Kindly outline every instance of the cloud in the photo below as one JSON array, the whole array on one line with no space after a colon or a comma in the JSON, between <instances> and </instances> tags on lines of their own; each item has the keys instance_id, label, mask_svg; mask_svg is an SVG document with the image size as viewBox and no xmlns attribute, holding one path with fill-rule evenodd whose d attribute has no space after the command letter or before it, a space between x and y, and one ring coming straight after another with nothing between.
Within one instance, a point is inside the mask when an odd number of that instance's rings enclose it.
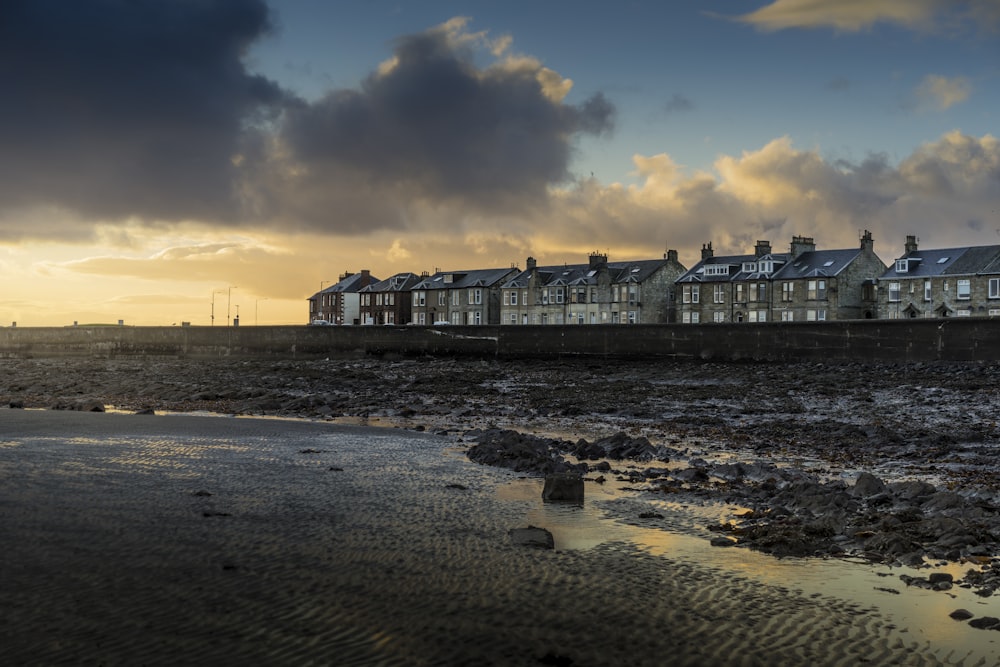
<instances>
[{"instance_id":1,"label":"cloud","mask_svg":"<svg viewBox=\"0 0 1000 667\"><path fill-rule=\"evenodd\" d=\"M231 158L239 152L244 128L256 119L272 116L287 100L279 86L246 70L241 60L249 45L270 30L270 13L261 0L240 2L180 0L176 2L121 2L117 0L93 0L83 3L48 0L7 0L0 5L0 61L11 65L0 69L0 82L5 102L0 109L0 212L22 211L58 207L87 219L123 220L135 216L151 220L236 219L232 183L236 172Z\"/></svg>"},{"instance_id":2,"label":"cloud","mask_svg":"<svg viewBox=\"0 0 1000 667\"><path fill-rule=\"evenodd\" d=\"M945 110L968 99L972 91L971 81L964 77L956 77L950 78L939 75L927 75L916 89L915 94L918 108L929 108L941 111Z\"/></svg>"},{"instance_id":3,"label":"cloud","mask_svg":"<svg viewBox=\"0 0 1000 667\"><path fill-rule=\"evenodd\" d=\"M792 28L832 28L839 31L854 32L870 28L878 23L888 23L919 31L929 31L937 29L953 30L963 24L974 25L982 29L995 28L1000 22L1000 11L995 0L839 0L835 3L815 0L774 0L770 4L750 13L740 16L738 20L754 25L762 30L774 31Z\"/></svg>"},{"instance_id":4,"label":"cloud","mask_svg":"<svg viewBox=\"0 0 1000 667\"><path fill-rule=\"evenodd\" d=\"M256 208L261 215L291 218L310 228L359 233L381 228L402 228L413 205L459 205L473 212L524 211L544 203L548 186L567 182L575 137L611 132L615 109L599 92L575 106L563 102L572 84L530 57L505 54L510 40L489 41L488 53L501 56L489 65L476 66L477 47L486 41L485 33L467 33L465 20L454 20L427 31L397 39L394 56L370 75L358 89L333 90L315 103L289 108L279 134L272 141L262 141L247 163Z\"/></svg>"}]
</instances>

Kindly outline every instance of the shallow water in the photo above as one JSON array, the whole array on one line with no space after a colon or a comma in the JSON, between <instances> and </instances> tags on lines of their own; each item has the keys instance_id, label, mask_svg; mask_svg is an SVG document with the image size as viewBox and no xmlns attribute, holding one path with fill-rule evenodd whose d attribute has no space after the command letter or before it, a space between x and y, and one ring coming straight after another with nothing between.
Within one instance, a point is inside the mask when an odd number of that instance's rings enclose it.
<instances>
[{"instance_id":1,"label":"shallow water","mask_svg":"<svg viewBox=\"0 0 1000 667\"><path fill-rule=\"evenodd\" d=\"M691 526L714 524L741 508L718 505L696 507L646 499L639 501L665 518L647 521L668 527L641 527L616 519L615 502L639 496L614 485L586 484L586 501L581 505L541 502L543 480L537 478L520 478L497 488L498 499L522 506L527 524L548 528L553 534L556 549L587 550L608 542L628 542L652 554L737 574L768 584L796 590L807 596L835 597L862 608L876 609L898 630L942 659L970 664L1000 665L1000 632L973 628L966 622L953 621L948 614L962 607L977 616L1000 616L1000 595L985 599L957 586L946 592L907 587L898 575L925 577L932 572L950 572L957 580L973 565L952 563L930 568L895 567L833 559L777 558L745 548L721 548L708 545L713 534L706 530L694 535Z\"/></svg>"}]
</instances>

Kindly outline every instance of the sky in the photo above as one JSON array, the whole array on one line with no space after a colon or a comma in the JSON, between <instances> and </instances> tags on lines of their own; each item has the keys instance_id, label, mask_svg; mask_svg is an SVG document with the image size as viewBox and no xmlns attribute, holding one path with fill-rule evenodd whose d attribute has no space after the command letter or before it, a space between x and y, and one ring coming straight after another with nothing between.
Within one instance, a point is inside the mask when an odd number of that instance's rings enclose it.
<instances>
[{"instance_id":1,"label":"sky","mask_svg":"<svg viewBox=\"0 0 1000 667\"><path fill-rule=\"evenodd\" d=\"M819 249L856 247L864 229L873 232L876 252L888 263L901 254L906 235L917 235L923 248L1000 244L1000 0L636 0L326 1L316 0L0 0L0 326L47 326L123 322L128 325L224 325L239 315L241 326L306 323L309 297L346 273L367 269L380 279L395 273L519 266L531 255L542 265L585 263L591 251L606 252L612 261L656 258L672 247L687 267L699 261L701 245L711 242L717 255L750 252L758 239L786 252L793 235L812 236Z\"/></svg>"}]
</instances>

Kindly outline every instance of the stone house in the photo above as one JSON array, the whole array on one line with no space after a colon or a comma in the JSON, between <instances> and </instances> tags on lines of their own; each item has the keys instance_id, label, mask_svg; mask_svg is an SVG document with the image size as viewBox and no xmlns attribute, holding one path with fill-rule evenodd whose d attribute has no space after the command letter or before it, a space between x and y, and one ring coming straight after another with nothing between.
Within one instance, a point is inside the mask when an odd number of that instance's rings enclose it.
<instances>
[{"instance_id":1,"label":"stone house","mask_svg":"<svg viewBox=\"0 0 1000 667\"><path fill-rule=\"evenodd\" d=\"M679 322L685 323L759 322L778 321L813 321L875 317L875 282L886 266L874 253L872 235L866 231L858 248L817 251L812 237L793 236L788 253L774 253L768 241L757 241L753 255L715 256L710 242L702 247L702 260L677 281Z\"/></svg>"},{"instance_id":2,"label":"stone house","mask_svg":"<svg viewBox=\"0 0 1000 667\"><path fill-rule=\"evenodd\" d=\"M525 270L512 276L502 286L501 325L592 324L669 323L673 310L673 283L686 269L677 261L677 251L669 250L662 259L609 262L606 254L592 253L587 264L538 267L535 258L528 257Z\"/></svg>"},{"instance_id":3,"label":"stone house","mask_svg":"<svg viewBox=\"0 0 1000 667\"><path fill-rule=\"evenodd\" d=\"M365 325L385 325L406 324L411 321L411 300L410 289L423 279L414 273L405 272L396 274L387 279L364 287L360 292L360 324Z\"/></svg>"},{"instance_id":4,"label":"stone house","mask_svg":"<svg viewBox=\"0 0 1000 667\"><path fill-rule=\"evenodd\" d=\"M878 316L884 319L966 317L1000 317L1000 245L962 247L939 249L919 249L917 237L911 235L906 237L903 254L878 278Z\"/></svg>"},{"instance_id":5,"label":"stone house","mask_svg":"<svg viewBox=\"0 0 1000 667\"><path fill-rule=\"evenodd\" d=\"M774 321L813 321L859 319L872 319L876 317L875 287L877 279L886 271L886 266L874 251L874 243L871 233L866 230L861 237L859 247L851 249L816 250L812 237L793 237L790 261L772 275L773 292L772 311Z\"/></svg>"},{"instance_id":6,"label":"stone house","mask_svg":"<svg viewBox=\"0 0 1000 667\"><path fill-rule=\"evenodd\" d=\"M411 316L410 323L420 325L444 324L465 325L500 324L501 284L518 271L515 267L503 269L482 269L459 271L439 271L432 275L425 276L411 288Z\"/></svg>"},{"instance_id":7,"label":"stone house","mask_svg":"<svg viewBox=\"0 0 1000 667\"><path fill-rule=\"evenodd\" d=\"M362 289L380 280L371 275L369 269L364 269L358 274L347 272L340 276L338 282L309 297L309 322L318 320L337 325L351 325L360 323L360 293Z\"/></svg>"}]
</instances>

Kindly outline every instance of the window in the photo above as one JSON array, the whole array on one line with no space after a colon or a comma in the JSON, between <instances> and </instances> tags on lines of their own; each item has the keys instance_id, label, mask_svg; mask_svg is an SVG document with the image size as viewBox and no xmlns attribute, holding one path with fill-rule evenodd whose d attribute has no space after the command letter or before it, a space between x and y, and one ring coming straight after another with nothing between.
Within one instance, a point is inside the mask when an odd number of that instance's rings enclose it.
<instances>
[{"instance_id":1,"label":"window","mask_svg":"<svg viewBox=\"0 0 1000 667\"><path fill-rule=\"evenodd\" d=\"M713 321L716 323L721 323L725 322L725 311L714 311L713 316Z\"/></svg>"},{"instance_id":2,"label":"window","mask_svg":"<svg viewBox=\"0 0 1000 667\"><path fill-rule=\"evenodd\" d=\"M628 299L630 304L635 304L638 300L638 286L635 284L630 284L628 287Z\"/></svg>"},{"instance_id":3,"label":"window","mask_svg":"<svg viewBox=\"0 0 1000 667\"><path fill-rule=\"evenodd\" d=\"M988 298L993 299L1000 298L1000 278L992 278L988 280Z\"/></svg>"},{"instance_id":4,"label":"window","mask_svg":"<svg viewBox=\"0 0 1000 667\"><path fill-rule=\"evenodd\" d=\"M420 325L425 325L426 323L426 314L427 313L422 312L418 313L417 323Z\"/></svg>"},{"instance_id":5,"label":"window","mask_svg":"<svg viewBox=\"0 0 1000 667\"><path fill-rule=\"evenodd\" d=\"M682 323L691 324L695 324L699 323L700 315L698 312L682 312Z\"/></svg>"},{"instance_id":6,"label":"window","mask_svg":"<svg viewBox=\"0 0 1000 667\"><path fill-rule=\"evenodd\" d=\"M425 306L425 299L426 295L424 291L413 291L413 306L420 307ZM420 324L424 324L421 321Z\"/></svg>"},{"instance_id":7,"label":"window","mask_svg":"<svg viewBox=\"0 0 1000 667\"><path fill-rule=\"evenodd\" d=\"M757 271L757 262L744 262L742 265L742 270L745 272L752 273Z\"/></svg>"},{"instance_id":8,"label":"window","mask_svg":"<svg viewBox=\"0 0 1000 667\"><path fill-rule=\"evenodd\" d=\"M451 323L454 325L458 325L462 324L462 313L458 311L451 313Z\"/></svg>"},{"instance_id":9,"label":"window","mask_svg":"<svg viewBox=\"0 0 1000 667\"><path fill-rule=\"evenodd\" d=\"M510 305L510 291L504 289L503 294L503 305L506 306Z\"/></svg>"},{"instance_id":10,"label":"window","mask_svg":"<svg viewBox=\"0 0 1000 667\"><path fill-rule=\"evenodd\" d=\"M635 324L637 320L636 315L636 311L628 311L628 323L631 324Z\"/></svg>"},{"instance_id":11,"label":"window","mask_svg":"<svg viewBox=\"0 0 1000 667\"><path fill-rule=\"evenodd\" d=\"M703 272L705 276L729 276L730 265L709 265L704 267Z\"/></svg>"},{"instance_id":12,"label":"window","mask_svg":"<svg viewBox=\"0 0 1000 667\"><path fill-rule=\"evenodd\" d=\"M821 300L826 298L826 280L811 280L807 282L807 299L814 300Z\"/></svg>"},{"instance_id":13,"label":"window","mask_svg":"<svg viewBox=\"0 0 1000 667\"><path fill-rule=\"evenodd\" d=\"M794 312L792 311L786 310L781 312L781 321L786 322L794 321Z\"/></svg>"},{"instance_id":14,"label":"window","mask_svg":"<svg viewBox=\"0 0 1000 667\"><path fill-rule=\"evenodd\" d=\"M748 313L748 322L767 322L766 314L766 310L750 310Z\"/></svg>"},{"instance_id":15,"label":"window","mask_svg":"<svg viewBox=\"0 0 1000 667\"><path fill-rule=\"evenodd\" d=\"M564 291L562 287L556 287L555 290L555 301L558 305L564 303Z\"/></svg>"},{"instance_id":16,"label":"window","mask_svg":"<svg viewBox=\"0 0 1000 667\"><path fill-rule=\"evenodd\" d=\"M383 298L382 300L383 294L379 293L375 295L376 297L375 299L377 307L382 305ZM364 295L368 298L369 303L365 305L370 305L370 299L371 295L369 293L368 295Z\"/></svg>"},{"instance_id":17,"label":"window","mask_svg":"<svg viewBox=\"0 0 1000 667\"><path fill-rule=\"evenodd\" d=\"M1000 316L1000 309L990 309L988 310L988 314L991 318L992 317Z\"/></svg>"},{"instance_id":18,"label":"window","mask_svg":"<svg viewBox=\"0 0 1000 667\"><path fill-rule=\"evenodd\" d=\"M888 288L888 302L900 302L900 283L896 282L890 282Z\"/></svg>"},{"instance_id":19,"label":"window","mask_svg":"<svg viewBox=\"0 0 1000 667\"><path fill-rule=\"evenodd\" d=\"M955 315L958 317L971 317L971 309L960 309L955 311Z\"/></svg>"},{"instance_id":20,"label":"window","mask_svg":"<svg viewBox=\"0 0 1000 667\"><path fill-rule=\"evenodd\" d=\"M930 280L924 280L924 301L932 301L932 286Z\"/></svg>"},{"instance_id":21,"label":"window","mask_svg":"<svg viewBox=\"0 0 1000 667\"><path fill-rule=\"evenodd\" d=\"M510 294L510 305L514 306L518 305L518 294L516 290L512 290Z\"/></svg>"},{"instance_id":22,"label":"window","mask_svg":"<svg viewBox=\"0 0 1000 667\"><path fill-rule=\"evenodd\" d=\"M821 309L815 310L811 309L806 311L806 321L826 321L826 309Z\"/></svg>"},{"instance_id":23,"label":"window","mask_svg":"<svg viewBox=\"0 0 1000 667\"><path fill-rule=\"evenodd\" d=\"M717 304L725 303L725 285L721 284L714 285L713 294L713 302Z\"/></svg>"},{"instance_id":24,"label":"window","mask_svg":"<svg viewBox=\"0 0 1000 667\"><path fill-rule=\"evenodd\" d=\"M456 289L452 291L452 306L461 306L461 294L460 290Z\"/></svg>"},{"instance_id":25,"label":"window","mask_svg":"<svg viewBox=\"0 0 1000 667\"><path fill-rule=\"evenodd\" d=\"M682 303L699 303L700 297L700 285L684 285L682 288Z\"/></svg>"},{"instance_id":26,"label":"window","mask_svg":"<svg viewBox=\"0 0 1000 667\"><path fill-rule=\"evenodd\" d=\"M766 291L767 283L761 282L756 284L757 298L756 300L759 302L766 302L767 300Z\"/></svg>"},{"instance_id":27,"label":"window","mask_svg":"<svg viewBox=\"0 0 1000 667\"><path fill-rule=\"evenodd\" d=\"M510 324L515 325L517 324L517 313L510 313Z\"/></svg>"},{"instance_id":28,"label":"window","mask_svg":"<svg viewBox=\"0 0 1000 667\"><path fill-rule=\"evenodd\" d=\"M786 281L781 283L782 288L781 301L784 302L789 302L793 301L794 295L794 283Z\"/></svg>"},{"instance_id":29,"label":"window","mask_svg":"<svg viewBox=\"0 0 1000 667\"><path fill-rule=\"evenodd\" d=\"M478 305L482 303L482 290L478 288L470 288L468 291L468 305Z\"/></svg>"},{"instance_id":30,"label":"window","mask_svg":"<svg viewBox=\"0 0 1000 667\"><path fill-rule=\"evenodd\" d=\"M438 306L445 306L447 303L447 293L443 290L438 293Z\"/></svg>"},{"instance_id":31,"label":"window","mask_svg":"<svg viewBox=\"0 0 1000 667\"><path fill-rule=\"evenodd\" d=\"M895 263L895 269L897 273L908 273L908 260L904 259L898 259Z\"/></svg>"},{"instance_id":32,"label":"window","mask_svg":"<svg viewBox=\"0 0 1000 667\"><path fill-rule=\"evenodd\" d=\"M395 320L394 313L393 311L387 311L385 314L386 320L386 324L395 324Z\"/></svg>"},{"instance_id":33,"label":"window","mask_svg":"<svg viewBox=\"0 0 1000 667\"><path fill-rule=\"evenodd\" d=\"M957 289L956 298L962 300L969 300L971 297L971 284L969 279L957 279Z\"/></svg>"},{"instance_id":34,"label":"window","mask_svg":"<svg viewBox=\"0 0 1000 667\"><path fill-rule=\"evenodd\" d=\"M744 288L744 284L740 283L736 283L736 295L735 302L740 303L745 302Z\"/></svg>"},{"instance_id":35,"label":"window","mask_svg":"<svg viewBox=\"0 0 1000 667\"><path fill-rule=\"evenodd\" d=\"M774 264L773 261L768 260L764 260L759 263L759 269L761 273L769 273L773 272L773 268Z\"/></svg>"},{"instance_id":36,"label":"window","mask_svg":"<svg viewBox=\"0 0 1000 667\"><path fill-rule=\"evenodd\" d=\"M597 289L595 288L591 288L590 291L590 302L593 303L597 303Z\"/></svg>"},{"instance_id":37,"label":"window","mask_svg":"<svg viewBox=\"0 0 1000 667\"><path fill-rule=\"evenodd\" d=\"M481 325L481 311L471 311L467 313L467 324L472 325Z\"/></svg>"}]
</instances>

